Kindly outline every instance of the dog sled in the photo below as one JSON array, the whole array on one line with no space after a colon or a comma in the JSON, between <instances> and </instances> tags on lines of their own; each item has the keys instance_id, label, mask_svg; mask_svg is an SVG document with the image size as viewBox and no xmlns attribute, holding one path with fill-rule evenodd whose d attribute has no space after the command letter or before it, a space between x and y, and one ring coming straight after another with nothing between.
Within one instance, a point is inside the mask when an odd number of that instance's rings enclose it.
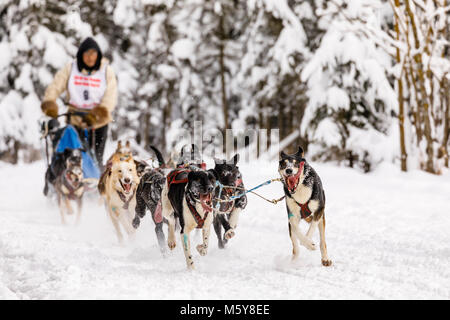
<instances>
[{"instance_id":1,"label":"dog sled","mask_svg":"<svg viewBox=\"0 0 450 320\"><path fill-rule=\"evenodd\" d=\"M59 175L61 170L57 165L58 161L61 162L66 149L80 149L82 156L83 184L87 193L92 192L97 189L98 180L100 177L100 167L94 155L93 150L89 147L88 134L88 129L81 130L81 135L73 125L69 124L71 116L79 116L84 117L87 113L79 112L59 114L57 118L48 120L41 122L41 139L45 139L45 149L47 164L47 168L45 176L44 196L49 195L49 187L52 186L52 181ZM65 116L67 120L65 126L62 127L58 119ZM95 149L95 140L92 145ZM93 135L92 139L95 139L95 135Z\"/></svg>"}]
</instances>

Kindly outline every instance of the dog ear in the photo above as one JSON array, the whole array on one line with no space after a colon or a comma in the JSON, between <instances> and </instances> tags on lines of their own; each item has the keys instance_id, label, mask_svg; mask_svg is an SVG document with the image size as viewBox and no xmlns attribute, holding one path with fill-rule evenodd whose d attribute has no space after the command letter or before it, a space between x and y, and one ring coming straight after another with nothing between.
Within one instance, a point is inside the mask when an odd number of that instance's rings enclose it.
<instances>
[{"instance_id":1,"label":"dog ear","mask_svg":"<svg viewBox=\"0 0 450 320\"><path fill-rule=\"evenodd\" d=\"M142 176L140 175L144 172L146 165L145 163L140 161L134 160L134 162L138 176Z\"/></svg>"},{"instance_id":2,"label":"dog ear","mask_svg":"<svg viewBox=\"0 0 450 320\"><path fill-rule=\"evenodd\" d=\"M297 152L295 155L296 157L303 158L304 156L304 151L302 147L300 145Z\"/></svg>"},{"instance_id":3,"label":"dog ear","mask_svg":"<svg viewBox=\"0 0 450 320\"><path fill-rule=\"evenodd\" d=\"M240 157L239 154L237 154L231 159L234 165L236 165L238 162Z\"/></svg>"},{"instance_id":4,"label":"dog ear","mask_svg":"<svg viewBox=\"0 0 450 320\"><path fill-rule=\"evenodd\" d=\"M280 159L284 159L287 158L287 154L283 151L281 151L280 154Z\"/></svg>"},{"instance_id":5,"label":"dog ear","mask_svg":"<svg viewBox=\"0 0 450 320\"><path fill-rule=\"evenodd\" d=\"M119 140L117 145L117 149L115 150L120 150L122 147L122 142L123 141Z\"/></svg>"},{"instance_id":6,"label":"dog ear","mask_svg":"<svg viewBox=\"0 0 450 320\"><path fill-rule=\"evenodd\" d=\"M213 169L208 169L207 171L209 176L210 173L214 178L214 179L218 180L219 178L217 172Z\"/></svg>"},{"instance_id":7,"label":"dog ear","mask_svg":"<svg viewBox=\"0 0 450 320\"><path fill-rule=\"evenodd\" d=\"M181 159L184 155L186 145L184 145L181 149L180 154Z\"/></svg>"},{"instance_id":8,"label":"dog ear","mask_svg":"<svg viewBox=\"0 0 450 320\"><path fill-rule=\"evenodd\" d=\"M130 142L128 139L126 142L126 146L125 144L126 148L130 148Z\"/></svg>"},{"instance_id":9,"label":"dog ear","mask_svg":"<svg viewBox=\"0 0 450 320\"><path fill-rule=\"evenodd\" d=\"M63 157L65 161L72 153L73 149L69 148L66 148L65 150L64 148Z\"/></svg>"}]
</instances>

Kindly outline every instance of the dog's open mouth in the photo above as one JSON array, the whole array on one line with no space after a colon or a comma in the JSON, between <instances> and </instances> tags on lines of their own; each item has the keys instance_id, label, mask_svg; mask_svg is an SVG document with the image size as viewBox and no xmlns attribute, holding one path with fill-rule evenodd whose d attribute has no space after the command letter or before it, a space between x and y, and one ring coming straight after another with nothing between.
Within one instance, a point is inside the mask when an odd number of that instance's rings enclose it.
<instances>
[{"instance_id":1,"label":"dog's open mouth","mask_svg":"<svg viewBox=\"0 0 450 320\"><path fill-rule=\"evenodd\" d=\"M71 171L66 174L66 180L75 187L78 187L82 180L82 176L80 176L76 174Z\"/></svg>"},{"instance_id":2,"label":"dog's open mouth","mask_svg":"<svg viewBox=\"0 0 450 320\"><path fill-rule=\"evenodd\" d=\"M207 193L205 194L200 194L200 202L202 207L204 211L208 212L212 211L212 203L211 199L212 199L211 193Z\"/></svg>"},{"instance_id":3,"label":"dog's open mouth","mask_svg":"<svg viewBox=\"0 0 450 320\"><path fill-rule=\"evenodd\" d=\"M131 182L127 183L123 182L119 180L122 187L125 192L125 193L129 193L131 189L132 184Z\"/></svg>"},{"instance_id":4,"label":"dog's open mouth","mask_svg":"<svg viewBox=\"0 0 450 320\"><path fill-rule=\"evenodd\" d=\"M288 189L291 193L294 192L298 184L299 179L299 175L290 175L284 177L286 185L287 185Z\"/></svg>"}]
</instances>

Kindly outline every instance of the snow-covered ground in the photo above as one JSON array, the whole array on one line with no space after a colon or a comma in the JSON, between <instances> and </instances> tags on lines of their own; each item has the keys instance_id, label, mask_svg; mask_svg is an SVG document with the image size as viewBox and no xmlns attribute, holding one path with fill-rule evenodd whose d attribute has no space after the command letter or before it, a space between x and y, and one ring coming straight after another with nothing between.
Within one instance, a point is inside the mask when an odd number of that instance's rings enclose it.
<instances>
[{"instance_id":1,"label":"snow-covered ground","mask_svg":"<svg viewBox=\"0 0 450 320\"><path fill-rule=\"evenodd\" d=\"M328 268L321 266L319 250L312 252L302 247L299 260L293 264L290 260L291 249L284 203L274 205L249 194L248 208L242 213L236 235L225 250L219 250L213 229L208 256L202 257L193 249L197 269L193 272L187 272L181 245L177 236L177 248L164 259L159 252L152 220L148 215L143 219L135 240L123 246L118 245L113 228L102 206L94 199L86 200L81 225L62 226L57 207L42 196L44 161L28 165L11 166L0 162L0 298L5 299L351 299L450 299L450 172L436 176L417 171L404 174L391 165L382 165L373 173L366 175L350 169L321 164L313 164L322 179L326 193L327 241L329 255L334 265ZM247 188L277 176L276 163L240 164ZM282 188L278 182L258 190L270 199L282 196ZM195 244L200 242L200 233L192 237ZM318 242L318 231L313 238Z\"/></svg>"}]
</instances>

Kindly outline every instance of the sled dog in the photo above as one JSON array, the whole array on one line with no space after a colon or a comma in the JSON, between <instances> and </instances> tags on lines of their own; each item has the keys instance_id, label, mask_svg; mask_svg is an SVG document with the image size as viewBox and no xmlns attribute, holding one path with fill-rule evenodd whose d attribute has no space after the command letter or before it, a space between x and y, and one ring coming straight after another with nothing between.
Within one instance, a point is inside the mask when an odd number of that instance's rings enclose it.
<instances>
[{"instance_id":1,"label":"sled dog","mask_svg":"<svg viewBox=\"0 0 450 320\"><path fill-rule=\"evenodd\" d=\"M56 177L55 184L55 189L56 191L58 204L60 211L62 223L66 225L65 212L68 214L73 214L73 210L70 203L71 200L77 202L77 213L76 222L79 223L81 217L82 205L82 199L84 192L82 161L82 154L80 149L71 149L67 148L62 155L61 162L63 168L59 175Z\"/></svg>"},{"instance_id":2,"label":"sled dog","mask_svg":"<svg viewBox=\"0 0 450 320\"><path fill-rule=\"evenodd\" d=\"M123 237L120 228L120 224L129 236L133 236L135 230L131 224L134 215L136 203L136 190L139 182L139 178L136 170L136 166L131 153L116 153L110 158L106 169L98 187L101 195L104 197L106 209L115 229L119 242L123 243ZM99 185L103 182L103 186Z\"/></svg>"},{"instance_id":3,"label":"sled dog","mask_svg":"<svg viewBox=\"0 0 450 320\"><path fill-rule=\"evenodd\" d=\"M215 199L218 199L220 194L220 199L225 201L219 204L218 211L215 211L213 223L214 229L218 239L218 244L219 248L223 249L228 240L234 236L238 221L240 212L247 206L247 199L246 195L241 195L244 191L244 186L241 173L237 165L239 158L239 154L237 154L228 161L224 160L214 159L215 163L214 172L216 178L223 187L222 191L220 193L220 186L216 186L215 191ZM213 200L213 208L217 208L217 200ZM237 196L237 199L229 200L231 196ZM224 230L224 234L222 239L222 226Z\"/></svg>"},{"instance_id":4,"label":"sled dog","mask_svg":"<svg viewBox=\"0 0 450 320\"><path fill-rule=\"evenodd\" d=\"M202 229L203 243L195 247L203 257L207 252L211 225L213 220L212 203L212 198L216 180L214 174L211 170L194 169L183 168L179 168L172 171L167 175L166 182L162 191L161 200L163 217L168 220L168 245L171 250L175 248L176 244L175 235L175 224L177 219L181 228L181 240L188 270L189 269L194 269L194 262L192 258L190 244L190 232L196 228Z\"/></svg>"},{"instance_id":5,"label":"sled dog","mask_svg":"<svg viewBox=\"0 0 450 320\"><path fill-rule=\"evenodd\" d=\"M305 159L303 150L300 146L296 154L288 155L281 150L278 170L281 176L284 187L286 205L289 223L289 233L293 247L293 259L297 259L299 252L299 243L311 250L317 249L311 239L316 228L319 229L322 264L329 267L333 262L328 258L325 237L325 194L323 189L321 180L316 172L308 163ZM299 223L302 218L310 224L306 236L302 233L299 227Z\"/></svg>"},{"instance_id":6,"label":"sled dog","mask_svg":"<svg viewBox=\"0 0 450 320\"><path fill-rule=\"evenodd\" d=\"M155 229L160 249L163 254L166 250L166 244L163 229L163 222L167 223L167 220L163 219L160 198L161 200L161 195L166 179L163 170L165 166L164 158L159 150L155 147L151 146L157 157L159 165L159 168L154 168L146 167L141 177L136 193L136 199L135 216L132 222L133 227L136 229L140 226L140 220L146 215L146 208L150 211L153 220L155 224Z\"/></svg>"}]
</instances>

